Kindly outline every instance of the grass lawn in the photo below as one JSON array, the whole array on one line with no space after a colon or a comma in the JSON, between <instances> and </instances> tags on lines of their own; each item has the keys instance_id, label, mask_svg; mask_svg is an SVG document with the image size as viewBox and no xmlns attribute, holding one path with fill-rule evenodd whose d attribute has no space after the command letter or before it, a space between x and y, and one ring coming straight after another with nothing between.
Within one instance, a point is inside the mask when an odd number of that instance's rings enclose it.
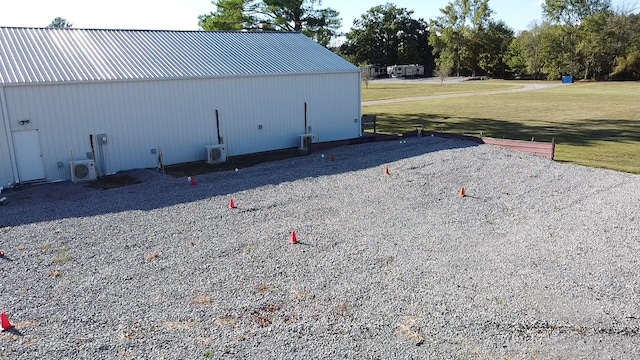
<instances>
[{"instance_id":1,"label":"grass lawn","mask_svg":"<svg viewBox=\"0 0 640 360\"><path fill-rule=\"evenodd\" d=\"M470 135L525 140L556 141L556 160L640 174L640 100L640 82L618 82L596 83L576 83L576 84L548 89L515 93L470 96L380 105L363 106L363 114L377 114L378 131L384 133L401 133L421 127L425 129ZM469 85L476 87L476 92L499 90L496 86L519 86L520 82L492 81L487 84ZM378 86L385 89L389 84L371 82L368 89L363 89L363 99L375 99ZM420 96L415 94L415 85L409 83L410 90L405 93L396 90L393 95L398 98ZM439 84L419 84L426 88L444 86Z\"/></svg>"},{"instance_id":2,"label":"grass lawn","mask_svg":"<svg viewBox=\"0 0 640 360\"><path fill-rule=\"evenodd\" d=\"M521 87L521 83L498 81L472 81L456 83L442 84L427 83L418 81L414 83L399 83L380 81L382 82L371 81L368 88L363 85L362 101L382 100L400 98L406 98L450 94L480 92L513 89Z\"/></svg>"}]
</instances>

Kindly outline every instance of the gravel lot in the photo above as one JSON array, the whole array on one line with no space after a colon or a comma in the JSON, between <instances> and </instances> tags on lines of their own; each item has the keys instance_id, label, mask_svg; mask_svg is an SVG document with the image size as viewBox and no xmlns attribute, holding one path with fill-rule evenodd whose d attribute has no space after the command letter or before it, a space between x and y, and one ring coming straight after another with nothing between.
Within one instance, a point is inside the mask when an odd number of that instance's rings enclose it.
<instances>
[{"instance_id":1,"label":"gravel lot","mask_svg":"<svg viewBox=\"0 0 640 360\"><path fill-rule=\"evenodd\" d=\"M1 287L0 310L8 314L16 330L0 333L0 359L105 359L312 358L405 359L449 358L632 359L640 353L640 176L553 162L546 159L489 146L433 137L342 147L308 156L197 177L198 186L190 186L186 178L173 178L147 169L130 172L144 183L105 191L67 183L40 185L6 193L9 202L0 208ZM291 230L296 230L300 244L290 244ZM457 197L463 185L469 197ZM232 196L239 208L227 207Z\"/></svg>"}]
</instances>

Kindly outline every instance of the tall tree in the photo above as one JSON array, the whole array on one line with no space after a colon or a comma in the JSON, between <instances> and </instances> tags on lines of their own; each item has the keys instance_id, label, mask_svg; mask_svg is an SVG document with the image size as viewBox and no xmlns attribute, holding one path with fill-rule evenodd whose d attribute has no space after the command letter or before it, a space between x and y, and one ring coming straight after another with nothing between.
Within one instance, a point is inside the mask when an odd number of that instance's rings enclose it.
<instances>
[{"instance_id":1,"label":"tall tree","mask_svg":"<svg viewBox=\"0 0 640 360\"><path fill-rule=\"evenodd\" d=\"M577 43L576 36L578 31L573 27L568 27L551 24L544 28L541 37L541 56L543 60L543 71L546 75L548 80L560 79L563 75L576 74L579 72L579 60L577 59L578 53L575 47Z\"/></svg>"},{"instance_id":2,"label":"tall tree","mask_svg":"<svg viewBox=\"0 0 640 360\"><path fill-rule=\"evenodd\" d=\"M481 43L481 50L479 54L479 66L484 72L494 77L506 78L506 58L509 50L509 46L514 38L514 31L502 21L496 22L492 20L480 33Z\"/></svg>"},{"instance_id":3,"label":"tall tree","mask_svg":"<svg viewBox=\"0 0 640 360\"><path fill-rule=\"evenodd\" d=\"M465 73L475 74L480 69L478 65L481 53L484 51L482 41L482 34L490 23L492 11L488 4L489 0L453 0L444 8L440 9L442 15L431 21L429 42L434 49L434 54L444 57L453 64L456 74Z\"/></svg>"},{"instance_id":4,"label":"tall tree","mask_svg":"<svg viewBox=\"0 0 640 360\"><path fill-rule=\"evenodd\" d=\"M553 32L546 33L544 45L547 50L546 54L545 71L550 78L557 78L564 73L576 75L584 68L587 62L593 62L593 49L595 42L592 37L587 43L583 42L584 35L583 26L586 20L611 8L611 0L545 0L542 6L544 18L549 22L554 25ZM592 53L585 56L585 51Z\"/></svg>"},{"instance_id":5,"label":"tall tree","mask_svg":"<svg viewBox=\"0 0 640 360\"><path fill-rule=\"evenodd\" d=\"M616 65L612 71L612 75L616 78L621 78L632 79L636 80L640 79L640 50L634 50L625 56L617 57L616 60Z\"/></svg>"},{"instance_id":6,"label":"tall tree","mask_svg":"<svg viewBox=\"0 0 640 360\"><path fill-rule=\"evenodd\" d=\"M507 53L505 62L509 68L509 72L516 78L524 78L529 76L527 65L526 50L525 43L522 38L522 34L521 34L513 40L509 45L509 48Z\"/></svg>"},{"instance_id":7,"label":"tall tree","mask_svg":"<svg viewBox=\"0 0 640 360\"><path fill-rule=\"evenodd\" d=\"M322 0L213 0L212 3L216 8L215 12L199 16L199 26L205 30L253 30L294 31L301 32L325 46L329 44L332 38L338 35L337 31L341 25L338 12L329 8L316 8L316 5L321 6Z\"/></svg>"},{"instance_id":8,"label":"tall tree","mask_svg":"<svg viewBox=\"0 0 640 360\"><path fill-rule=\"evenodd\" d=\"M352 28L346 35L346 42L341 45L340 53L354 60L358 63L366 63L378 66L385 66L397 64L421 64L425 66L425 73L430 73L434 67L432 50L428 43L427 23L421 19L414 19L410 16L414 13L404 8L399 8L392 4L374 6L359 18L355 20Z\"/></svg>"},{"instance_id":9,"label":"tall tree","mask_svg":"<svg viewBox=\"0 0 640 360\"><path fill-rule=\"evenodd\" d=\"M207 30L240 30L253 27L256 20L255 15L249 6L252 1L240 0L219 0L211 2L216 6L216 11L217 12L199 16L199 24L202 29Z\"/></svg>"},{"instance_id":10,"label":"tall tree","mask_svg":"<svg viewBox=\"0 0 640 360\"><path fill-rule=\"evenodd\" d=\"M539 74L545 75L548 79L557 79L566 74L581 75L585 78L604 79L611 77L618 78L635 78L638 72L637 68L640 51L640 14L635 14L623 8L612 10L608 1L550 0L545 2L545 16L547 20L541 25L534 24L530 30L520 33L510 46L508 62L510 68L517 76L530 76L535 77Z\"/></svg>"},{"instance_id":11,"label":"tall tree","mask_svg":"<svg viewBox=\"0 0 640 360\"><path fill-rule=\"evenodd\" d=\"M632 79L636 80L640 79L640 14L627 14L619 11L611 20L612 32L614 36L610 43L616 56L614 66L610 74L617 79Z\"/></svg>"},{"instance_id":12,"label":"tall tree","mask_svg":"<svg viewBox=\"0 0 640 360\"><path fill-rule=\"evenodd\" d=\"M612 40L614 36L610 22L614 15L608 11L604 11L585 18L580 26L581 30L581 35L578 50L582 56L583 64L584 80L590 76L595 79L599 79L608 74L613 66L613 62L615 57L614 49L612 45Z\"/></svg>"},{"instance_id":13,"label":"tall tree","mask_svg":"<svg viewBox=\"0 0 640 360\"><path fill-rule=\"evenodd\" d=\"M48 28L71 28L72 26L72 24L67 21L67 20L60 17L56 17L47 27Z\"/></svg>"},{"instance_id":14,"label":"tall tree","mask_svg":"<svg viewBox=\"0 0 640 360\"><path fill-rule=\"evenodd\" d=\"M506 61L513 75L524 78L529 78L540 79L543 74L544 60L542 56L542 40L543 34L550 25L547 22L540 25L534 22L529 30L521 32L510 44Z\"/></svg>"},{"instance_id":15,"label":"tall tree","mask_svg":"<svg viewBox=\"0 0 640 360\"><path fill-rule=\"evenodd\" d=\"M614 49L614 52L618 55L623 55L635 50L640 50L640 14L633 14L625 12L626 11L617 10L611 19L609 25L611 33L613 37L610 44Z\"/></svg>"},{"instance_id":16,"label":"tall tree","mask_svg":"<svg viewBox=\"0 0 640 360\"><path fill-rule=\"evenodd\" d=\"M611 8L611 0L545 0L542 5L544 17L552 23L566 25L578 25L586 18Z\"/></svg>"}]
</instances>

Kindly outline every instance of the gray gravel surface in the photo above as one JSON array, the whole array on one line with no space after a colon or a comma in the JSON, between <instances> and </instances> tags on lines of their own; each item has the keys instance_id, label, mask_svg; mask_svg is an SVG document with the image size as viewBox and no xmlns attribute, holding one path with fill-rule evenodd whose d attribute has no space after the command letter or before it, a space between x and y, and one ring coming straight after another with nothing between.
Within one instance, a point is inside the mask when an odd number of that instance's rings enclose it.
<instances>
[{"instance_id":1,"label":"gray gravel surface","mask_svg":"<svg viewBox=\"0 0 640 360\"><path fill-rule=\"evenodd\" d=\"M640 354L640 210L640 176L559 163L531 155L449 139L430 137L341 147L307 156L197 177L198 186L190 186L186 178L174 178L145 169L130 172L144 183L105 191L68 183L33 186L9 193L8 203L0 208L1 285L0 310L7 313L16 329L0 334L0 359L39 359L373 358L493 358L632 359ZM295 230L300 244L290 244L291 230ZM238 209L227 207L232 196ZM462 186L468 197L457 197Z\"/></svg>"}]
</instances>

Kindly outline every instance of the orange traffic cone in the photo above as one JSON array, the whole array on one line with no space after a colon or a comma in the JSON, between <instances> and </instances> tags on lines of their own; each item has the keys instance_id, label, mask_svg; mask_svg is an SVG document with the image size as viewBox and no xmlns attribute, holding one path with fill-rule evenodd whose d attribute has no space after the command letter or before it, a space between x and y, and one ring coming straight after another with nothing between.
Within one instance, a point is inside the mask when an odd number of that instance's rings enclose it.
<instances>
[{"instance_id":1,"label":"orange traffic cone","mask_svg":"<svg viewBox=\"0 0 640 360\"><path fill-rule=\"evenodd\" d=\"M466 188L462 187L459 193L460 198L461 197L465 197L466 195L465 189Z\"/></svg>"},{"instance_id":2,"label":"orange traffic cone","mask_svg":"<svg viewBox=\"0 0 640 360\"><path fill-rule=\"evenodd\" d=\"M11 329L15 326L11 324L7 315L5 312L2 312L0 316L1 318L1 323L2 329L3 331Z\"/></svg>"},{"instance_id":3,"label":"orange traffic cone","mask_svg":"<svg viewBox=\"0 0 640 360\"><path fill-rule=\"evenodd\" d=\"M331 161L335 161L335 156L332 152L330 159Z\"/></svg>"},{"instance_id":4,"label":"orange traffic cone","mask_svg":"<svg viewBox=\"0 0 640 360\"><path fill-rule=\"evenodd\" d=\"M231 198L229 204L229 208L234 209L238 207L236 205L233 198Z\"/></svg>"},{"instance_id":5,"label":"orange traffic cone","mask_svg":"<svg viewBox=\"0 0 640 360\"><path fill-rule=\"evenodd\" d=\"M384 174L386 175L389 175L390 174L388 166L385 168Z\"/></svg>"},{"instance_id":6,"label":"orange traffic cone","mask_svg":"<svg viewBox=\"0 0 640 360\"><path fill-rule=\"evenodd\" d=\"M291 243L294 244L298 244L298 242L296 232L294 229L291 234Z\"/></svg>"},{"instance_id":7,"label":"orange traffic cone","mask_svg":"<svg viewBox=\"0 0 640 360\"><path fill-rule=\"evenodd\" d=\"M192 186L198 185L197 184L195 178L196 177L188 177L188 180Z\"/></svg>"}]
</instances>

